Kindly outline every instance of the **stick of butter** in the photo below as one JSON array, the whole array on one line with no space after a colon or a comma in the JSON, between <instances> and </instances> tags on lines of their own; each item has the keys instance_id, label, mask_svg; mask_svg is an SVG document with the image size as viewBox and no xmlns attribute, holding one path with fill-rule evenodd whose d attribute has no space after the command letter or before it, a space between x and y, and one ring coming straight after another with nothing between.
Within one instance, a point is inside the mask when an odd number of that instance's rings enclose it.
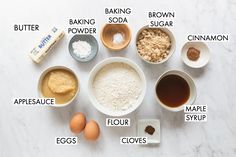
<instances>
[{"instance_id":1,"label":"stick of butter","mask_svg":"<svg viewBox=\"0 0 236 157\"><path fill-rule=\"evenodd\" d=\"M65 33L64 32L64 31L59 29L55 27L53 27L49 33L41 39L41 40L36 47L35 47L30 51L29 55L32 60L37 63L40 63L50 51L63 37Z\"/></svg>"}]
</instances>

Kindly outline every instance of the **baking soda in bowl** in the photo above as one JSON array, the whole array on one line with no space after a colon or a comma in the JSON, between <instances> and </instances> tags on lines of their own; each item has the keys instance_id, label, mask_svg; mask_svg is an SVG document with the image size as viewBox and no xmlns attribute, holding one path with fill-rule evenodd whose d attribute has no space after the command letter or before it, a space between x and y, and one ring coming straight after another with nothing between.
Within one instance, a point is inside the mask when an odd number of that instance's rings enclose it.
<instances>
[{"instance_id":1,"label":"baking soda in bowl","mask_svg":"<svg viewBox=\"0 0 236 157\"><path fill-rule=\"evenodd\" d=\"M132 105L136 103L142 91L142 83L137 71L127 64L119 62L114 62L116 63L111 63L106 65L99 71L98 72L95 77L92 85L93 87L94 94L98 102L103 106L113 111L123 111L128 109L132 107Z\"/></svg>"}]
</instances>

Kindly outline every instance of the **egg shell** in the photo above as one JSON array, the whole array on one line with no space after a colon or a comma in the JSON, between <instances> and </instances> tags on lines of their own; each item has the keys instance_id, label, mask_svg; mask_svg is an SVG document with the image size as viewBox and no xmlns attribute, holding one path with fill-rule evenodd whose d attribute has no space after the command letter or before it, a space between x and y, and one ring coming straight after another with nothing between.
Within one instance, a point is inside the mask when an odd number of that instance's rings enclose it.
<instances>
[{"instance_id":1,"label":"egg shell","mask_svg":"<svg viewBox=\"0 0 236 157\"><path fill-rule=\"evenodd\" d=\"M98 139L98 138L100 134L100 130L99 126L97 122L93 120L92 120L88 122L85 127L84 131L84 135L87 140L89 140L93 141L97 139Z\"/></svg>"},{"instance_id":2,"label":"egg shell","mask_svg":"<svg viewBox=\"0 0 236 157\"><path fill-rule=\"evenodd\" d=\"M77 113L71 118L70 125L70 129L73 133L77 134L83 131L86 125L86 118L84 114L82 113Z\"/></svg>"}]
</instances>

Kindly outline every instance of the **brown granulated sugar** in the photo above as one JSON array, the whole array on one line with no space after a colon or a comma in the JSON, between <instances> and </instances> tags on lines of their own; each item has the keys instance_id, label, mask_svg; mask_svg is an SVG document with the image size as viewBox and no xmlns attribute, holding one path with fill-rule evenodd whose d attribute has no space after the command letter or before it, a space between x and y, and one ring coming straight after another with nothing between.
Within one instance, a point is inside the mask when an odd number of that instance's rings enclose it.
<instances>
[{"instance_id":1,"label":"brown granulated sugar","mask_svg":"<svg viewBox=\"0 0 236 157\"><path fill-rule=\"evenodd\" d=\"M143 30L142 31L138 36L137 45L138 53L146 60L150 62L160 62L168 56L170 51L171 45L171 40L168 34L165 33L165 32L158 28L147 28Z\"/></svg>"}]
</instances>

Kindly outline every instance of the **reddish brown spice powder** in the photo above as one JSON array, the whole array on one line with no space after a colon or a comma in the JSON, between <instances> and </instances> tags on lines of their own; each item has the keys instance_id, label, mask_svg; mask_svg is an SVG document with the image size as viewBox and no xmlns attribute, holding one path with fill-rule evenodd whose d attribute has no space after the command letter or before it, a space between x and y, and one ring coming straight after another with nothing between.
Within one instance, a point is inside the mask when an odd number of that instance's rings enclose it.
<instances>
[{"instance_id":1,"label":"reddish brown spice powder","mask_svg":"<svg viewBox=\"0 0 236 157\"><path fill-rule=\"evenodd\" d=\"M199 59L200 55L200 51L197 49L193 47L190 47L187 52L187 56L189 60L196 61Z\"/></svg>"},{"instance_id":2,"label":"reddish brown spice powder","mask_svg":"<svg viewBox=\"0 0 236 157\"><path fill-rule=\"evenodd\" d=\"M149 125L145 128L145 132L149 134L149 135L153 135L154 131L155 133L155 128L150 125Z\"/></svg>"}]
</instances>

